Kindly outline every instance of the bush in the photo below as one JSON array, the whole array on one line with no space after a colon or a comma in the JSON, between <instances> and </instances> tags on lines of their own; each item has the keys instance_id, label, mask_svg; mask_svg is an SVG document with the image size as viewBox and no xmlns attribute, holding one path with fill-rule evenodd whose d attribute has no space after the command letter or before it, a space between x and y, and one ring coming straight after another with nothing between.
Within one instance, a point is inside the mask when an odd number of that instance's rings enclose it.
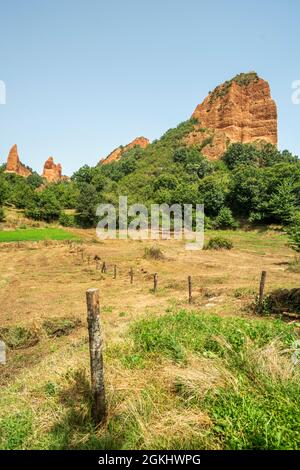
<instances>
[{"instance_id":1,"label":"bush","mask_svg":"<svg viewBox=\"0 0 300 470\"><path fill-rule=\"evenodd\" d=\"M292 289L278 289L272 292L265 298L264 303L264 311L267 313L281 314L286 312L293 313L300 313L300 288L294 288Z\"/></svg>"},{"instance_id":2,"label":"bush","mask_svg":"<svg viewBox=\"0 0 300 470\"><path fill-rule=\"evenodd\" d=\"M75 218L74 216L70 214L62 213L59 218L59 224L65 227L71 227L75 226Z\"/></svg>"},{"instance_id":3,"label":"bush","mask_svg":"<svg viewBox=\"0 0 300 470\"><path fill-rule=\"evenodd\" d=\"M76 217L76 221L81 227L86 228L96 226L97 221L96 212L97 203L99 197L96 190L94 186L90 184L82 184L80 188L80 193L78 197L76 208L77 215Z\"/></svg>"},{"instance_id":4,"label":"bush","mask_svg":"<svg viewBox=\"0 0 300 470\"><path fill-rule=\"evenodd\" d=\"M238 227L238 223L235 220L230 209L227 207L223 207L220 211L218 215L215 220L215 228L222 229L224 229L229 228L234 229Z\"/></svg>"},{"instance_id":5,"label":"bush","mask_svg":"<svg viewBox=\"0 0 300 470\"><path fill-rule=\"evenodd\" d=\"M25 216L37 220L45 220L46 222L50 222L58 219L60 215L60 206L59 202L54 194L49 191L46 189L39 193L35 193L31 200L29 201L25 211Z\"/></svg>"},{"instance_id":6,"label":"bush","mask_svg":"<svg viewBox=\"0 0 300 470\"><path fill-rule=\"evenodd\" d=\"M229 250L233 248L233 243L229 240L225 238L219 237L215 237L211 238L207 244L206 243L205 249L210 250L217 250L224 249Z\"/></svg>"},{"instance_id":7,"label":"bush","mask_svg":"<svg viewBox=\"0 0 300 470\"><path fill-rule=\"evenodd\" d=\"M209 230L214 228L214 224L212 220L209 216L205 215L204 218L204 228L205 230Z\"/></svg>"},{"instance_id":8,"label":"bush","mask_svg":"<svg viewBox=\"0 0 300 470\"><path fill-rule=\"evenodd\" d=\"M300 224L298 221L290 228L289 233L289 243L292 248L293 249L298 252L300 252Z\"/></svg>"},{"instance_id":9,"label":"bush","mask_svg":"<svg viewBox=\"0 0 300 470\"><path fill-rule=\"evenodd\" d=\"M144 251L144 258L153 259L162 259L165 257L159 247L151 246L153 247L148 248L146 247Z\"/></svg>"}]
</instances>

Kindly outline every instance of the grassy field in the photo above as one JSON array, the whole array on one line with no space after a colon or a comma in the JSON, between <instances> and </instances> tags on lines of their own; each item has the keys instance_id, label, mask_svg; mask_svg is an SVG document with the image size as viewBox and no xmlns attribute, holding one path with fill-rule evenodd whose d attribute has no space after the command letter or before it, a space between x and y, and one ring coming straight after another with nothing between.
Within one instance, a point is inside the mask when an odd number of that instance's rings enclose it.
<instances>
[{"instance_id":1,"label":"grassy field","mask_svg":"<svg viewBox=\"0 0 300 470\"><path fill-rule=\"evenodd\" d=\"M51 228L30 228L14 230L0 231L0 243L6 242L30 241L53 240L71 240L76 238L75 235L61 228Z\"/></svg>"},{"instance_id":2,"label":"grassy field","mask_svg":"<svg viewBox=\"0 0 300 470\"><path fill-rule=\"evenodd\" d=\"M288 247L285 235L269 230L246 232L241 231L217 233L231 239L235 247L229 251L210 251L188 252L181 241L158 241L157 245L165 256L161 259L144 258L145 248L151 247L151 242L112 240L96 243L94 231L73 230L84 241L79 245L35 246L29 242L21 246L7 245L0 246L0 320L3 336L9 346L7 364L1 366L0 385L0 449L181 449L300 449L299 398L299 366L291 361L299 334L299 322L256 316L253 307L257 293L261 269L267 270L267 292L279 287L299 287L300 273L289 269L296 255ZM89 361L86 319L85 290L90 287L99 287L101 300L101 316L105 346L105 369L109 417L104 426L94 430L90 415ZM96 253L108 266L106 275L96 270L93 259ZM188 304L187 275L193 276L193 304ZM153 294L153 275L158 272L158 292ZM129 270L134 269L134 283L130 285ZM117 279L113 279L113 265L117 265ZM216 232L209 232L206 237L216 236Z\"/></svg>"}]
</instances>

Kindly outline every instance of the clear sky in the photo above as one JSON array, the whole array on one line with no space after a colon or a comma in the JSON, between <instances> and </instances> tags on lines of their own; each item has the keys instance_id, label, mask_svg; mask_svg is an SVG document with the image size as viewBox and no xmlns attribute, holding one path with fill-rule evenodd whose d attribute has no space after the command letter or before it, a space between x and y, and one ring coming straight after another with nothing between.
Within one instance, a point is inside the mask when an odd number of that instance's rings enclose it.
<instances>
[{"instance_id":1,"label":"clear sky","mask_svg":"<svg viewBox=\"0 0 300 470\"><path fill-rule=\"evenodd\" d=\"M292 104L292 82L300 79L299 40L300 0L105 0L0 0L0 80L5 81L7 93L6 105L0 105L0 162L4 162L11 146L17 142L21 161L40 172L45 159L51 155L63 165L63 172L69 175L85 163L93 165L118 145L127 143L137 136L143 135L153 141L168 129L189 118L194 109L215 86L238 73L253 70L270 82L273 99L277 101L279 116L279 146L300 155L300 105Z\"/></svg>"}]
</instances>

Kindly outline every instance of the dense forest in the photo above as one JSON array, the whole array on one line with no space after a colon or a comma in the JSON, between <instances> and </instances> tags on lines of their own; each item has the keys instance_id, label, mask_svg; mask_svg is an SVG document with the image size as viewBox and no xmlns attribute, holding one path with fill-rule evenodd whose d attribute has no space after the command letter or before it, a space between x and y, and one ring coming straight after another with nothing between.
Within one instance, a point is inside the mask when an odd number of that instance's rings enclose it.
<instances>
[{"instance_id":1,"label":"dense forest","mask_svg":"<svg viewBox=\"0 0 300 470\"><path fill-rule=\"evenodd\" d=\"M163 136L144 149L136 146L125 153L120 160L110 164L91 167L85 165L73 174L70 180L48 184L36 173L26 178L12 174L5 173L5 164L0 169L0 220L5 218L3 206L13 206L17 208L24 209L26 216L35 220L56 221L65 226L91 227L96 225L95 206L101 202L107 202L117 204L119 195L127 195L129 203L143 203L148 207L153 203L187 203L192 204L205 203L205 228L234 228L241 224L268 224L273 223L285 226L292 232L296 243L300 244L300 163L298 158L286 150L280 151L273 145L261 142L250 144L235 143L231 144L220 160L210 161L201 154L202 146L188 146L184 144L184 138L193 128L195 121L191 119L166 132ZM65 209L74 209L74 214L66 213Z\"/></svg>"}]
</instances>

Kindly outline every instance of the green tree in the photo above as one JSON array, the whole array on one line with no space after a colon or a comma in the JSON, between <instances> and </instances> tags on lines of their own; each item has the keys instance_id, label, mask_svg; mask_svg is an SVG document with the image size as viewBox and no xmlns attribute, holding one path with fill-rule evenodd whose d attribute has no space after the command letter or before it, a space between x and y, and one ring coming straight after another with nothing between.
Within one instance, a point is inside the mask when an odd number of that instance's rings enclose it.
<instances>
[{"instance_id":1,"label":"green tree","mask_svg":"<svg viewBox=\"0 0 300 470\"><path fill-rule=\"evenodd\" d=\"M36 220L44 220L50 222L58 219L60 215L61 211L59 202L54 194L46 189L41 192L35 192L30 201L28 201L25 211L26 216L32 218Z\"/></svg>"},{"instance_id":2,"label":"green tree","mask_svg":"<svg viewBox=\"0 0 300 470\"><path fill-rule=\"evenodd\" d=\"M229 146L227 150L224 154L222 158L225 163L230 170L232 170L236 167L240 165L254 165L258 166L259 162L259 153L256 147L250 144L234 143Z\"/></svg>"},{"instance_id":3,"label":"green tree","mask_svg":"<svg viewBox=\"0 0 300 470\"><path fill-rule=\"evenodd\" d=\"M76 219L79 225L85 228L91 227L95 226L97 221L96 212L97 203L99 202L99 196L95 188L92 184L83 184L80 188L80 192L77 200L76 209Z\"/></svg>"},{"instance_id":4,"label":"green tree","mask_svg":"<svg viewBox=\"0 0 300 470\"><path fill-rule=\"evenodd\" d=\"M295 251L300 252L300 218L298 218L298 220L291 225L293 226L290 227L288 232L290 245Z\"/></svg>"},{"instance_id":5,"label":"green tree","mask_svg":"<svg viewBox=\"0 0 300 470\"><path fill-rule=\"evenodd\" d=\"M237 228L238 224L234 218L231 210L227 207L222 207L215 220L214 227L220 229L224 229L228 228L232 229Z\"/></svg>"},{"instance_id":6,"label":"green tree","mask_svg":"<svg viewBox=\"0 0 300 470\"><path fill-rule=\"evenodd\" d=\"M26 181L28 185L35 189L41 186L44 182L43 178L36 172L33 172L32 174L28 176Z\"/></svg>"},{"instance_id":7,"label":"green tree","mask_svg":"<svg viewBox=\"0 0 300 470\"><path fill-rule=\"evenodd\" d=\"M227 175L219 174L217 173L212 175L207 176L200 181L199 186L199 202L203 203L205 207L205 213L209 216L216 216L225 203L229 192L229 180Z\"/></svg>"},{"instance_id":8,"label":"green tree","mask_svg":"<svg viewBox=\"0 0 300 470\"><path fill-rule=\"evenodd\" d=\"M231 185L230 200L231 205L235 210L235 212L241 215L248 216L250 215L258 220L262 220L268 214L269 194L269 181L266 173L263 169L245 165L240 165L233 173L233 177Z\"/></svg>"},{"instance_id":9,"label":"green tree","mask_svg":"<svg viewBox=\"0 0 300 470\"><path fill-rule=\"evenodd\" d=\"M293 181L289 179L284 179L279 185L276 190L272 195L269 202L270 212L281 222L289 224L293 220L293 216L297 209L297 201L295 191L295 186Z\"/></svg>"}]
</instances>

